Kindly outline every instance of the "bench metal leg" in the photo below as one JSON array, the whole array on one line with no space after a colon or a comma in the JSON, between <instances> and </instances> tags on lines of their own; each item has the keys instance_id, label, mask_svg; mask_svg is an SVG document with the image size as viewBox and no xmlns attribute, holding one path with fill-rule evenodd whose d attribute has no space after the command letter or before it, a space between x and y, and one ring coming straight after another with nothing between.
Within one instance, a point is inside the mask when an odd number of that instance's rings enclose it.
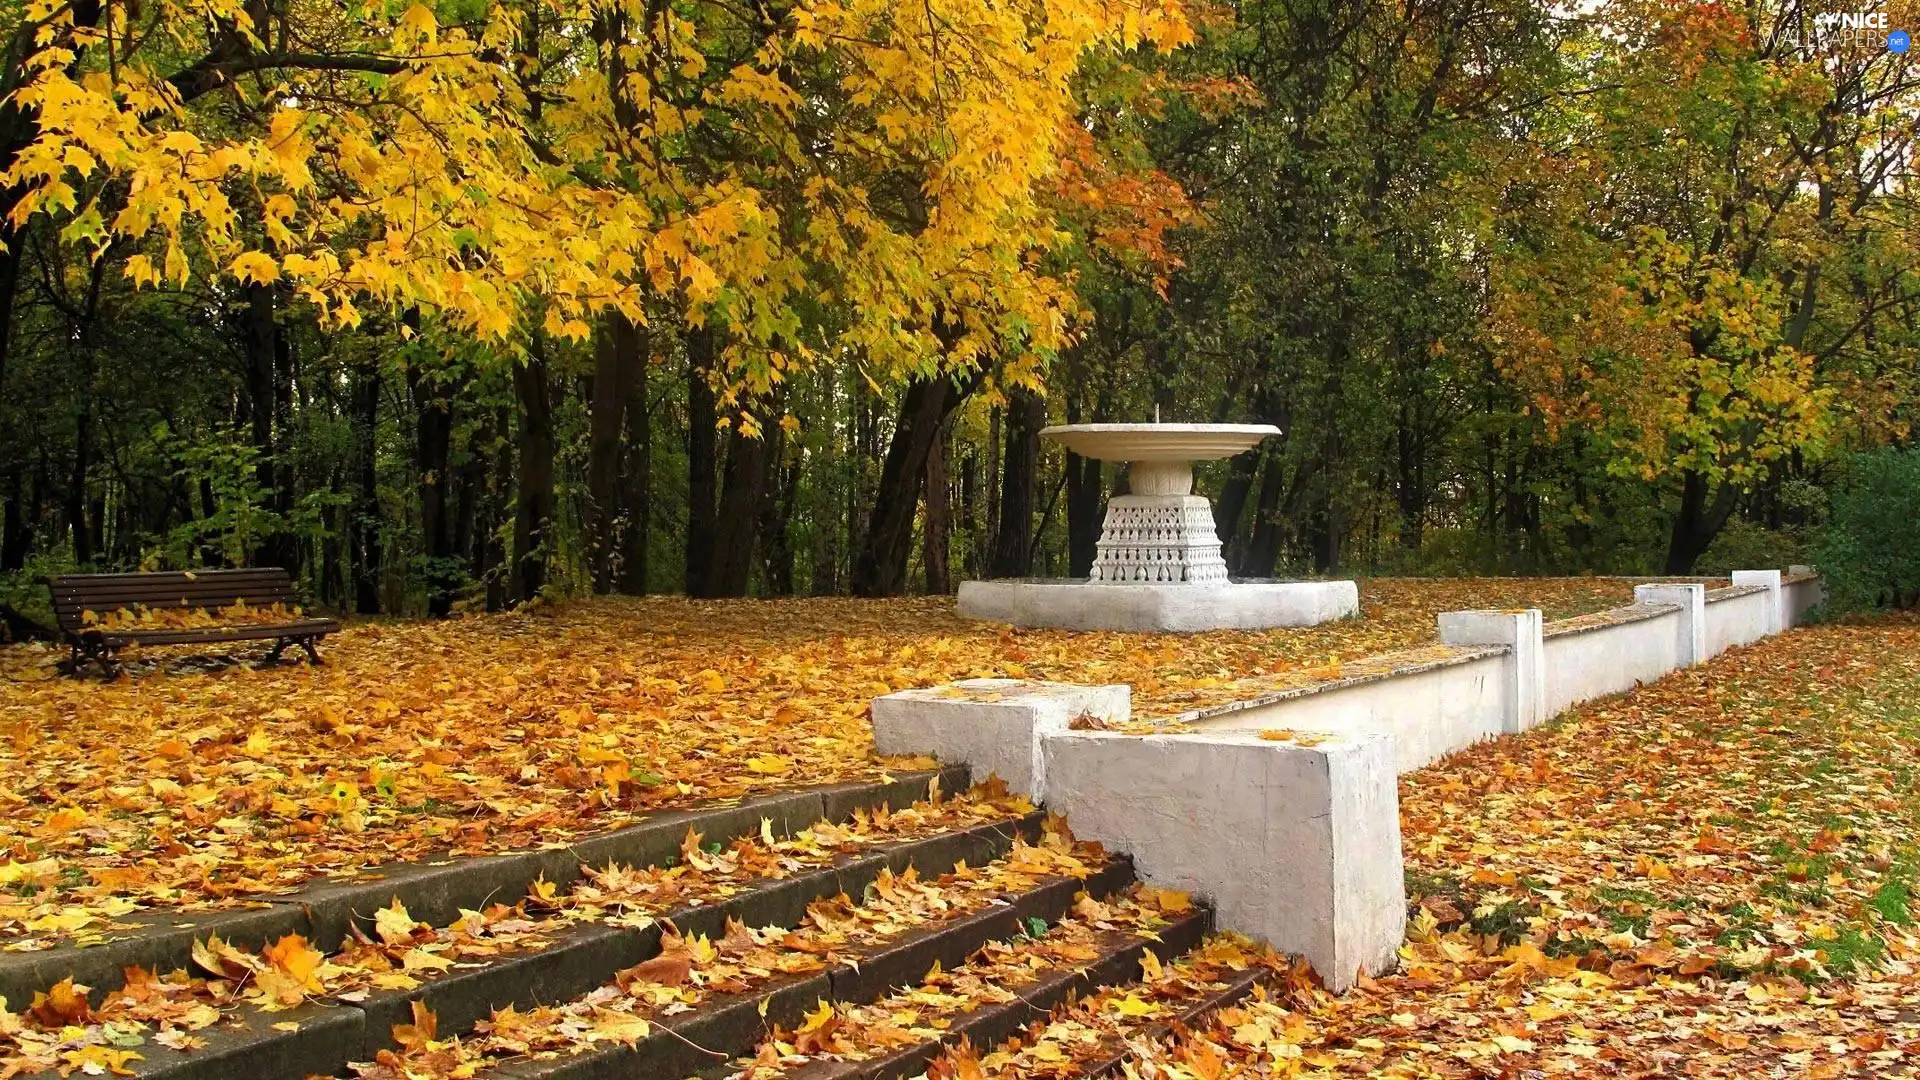
<instances>
[{"instance_id":1,"label":"bench metal leg","mask_svg":"<svg viewBox=\"0 0 1920 1080\"><path fill-rule=\"evenodd\" d=\"M117 674L118 666L113 655L113 651L102 643L91 641L74 641L70 647L70 674L77 677L82 674L88 664L97 663L103 676L111 677Z\"/></svg>"},{"instance_id":2,"label":"bench metal leg","mask_svg":"<svg viewBox=\"0 0 1920 1080\"><path fill-rule=\"evenodd\" d=\"M268 656L269 662L279 662L284 650L291 645L299 645L307 654L311 663L315 665L324 665L324 661L317 650L316 639L309 635L296 638L282 638L277 641Z\"/></svg>"}]
</instances>

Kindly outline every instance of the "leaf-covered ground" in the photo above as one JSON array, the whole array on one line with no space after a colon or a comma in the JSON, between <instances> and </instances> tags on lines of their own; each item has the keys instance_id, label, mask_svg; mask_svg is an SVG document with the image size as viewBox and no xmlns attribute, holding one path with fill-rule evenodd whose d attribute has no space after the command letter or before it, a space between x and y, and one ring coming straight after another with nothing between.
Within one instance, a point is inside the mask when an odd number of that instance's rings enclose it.
<instances>
[{"instance_id":1,"label":"leaf-covered ground","mask_svg":"<svg viewBox=\"0 0 1920 1080\"><path fill-rule=\"evenodd\" d=\"M152 650L117 682L58 676L54 649L0 648L0 888L0 948L25 949L101 936L136 909L220 905L291 887L320 871L344 872L443 850L474 853L560 842L661 806L713 802L780 787L877 776L908 763L874 760L864 712L872 695L969 676L1132 682L1141 707L1240 678L1341 662L1432 640L1435 612L1457 608L1543 606L1553 618L1626 601L1631 585L1616 579L1459 579L1367 582L1365 618L1308 629L1163 636L1014 631L957 618L950 600L699 602L663 598L584 602L531 612L444 622L363 622L328 640L329 665L201 670L178 658L194 650Z\"/></svg>"},{"instance_id":2,"label":"leaf-covered ground","mask_svg":"<svg viewBox=\"0 0 1920 1080\"><path fill-rule=\"evenodd\" d=\"M1210 1080L1219 1076L1369 1075L1424 1076L1882 1076L1920 1073L1920 948L1913 895L1920 886L1920 625L1887 623L1801 628L1618 698L1593 703L1530 735L1489 743L1404 778L1402 812L1411 891L1418 909L1403 971L1337 999L1300 984L1227 1011L1204 1030L1146 1046L1136 1075L1153 1080ZM1048 1073L996 1070L995 1077Z\"/></svg>"}]
</instances>

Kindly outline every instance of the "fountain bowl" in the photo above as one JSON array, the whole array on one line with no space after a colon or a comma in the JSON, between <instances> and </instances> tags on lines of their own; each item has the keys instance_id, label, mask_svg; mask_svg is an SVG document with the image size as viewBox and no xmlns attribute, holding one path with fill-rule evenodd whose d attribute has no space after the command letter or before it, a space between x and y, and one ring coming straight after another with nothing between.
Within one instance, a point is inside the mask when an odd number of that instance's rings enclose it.
<instances>
[{"instance_id":1,"label":"fountain bowl","mask_svg":"<svg viewBox=\"0 0 1920 1080\"><path fill-rule=\"evenodd\" d=\"M1249 424L1100 423L1051 426L1040 431L1042 437L1059 443L1078 455L1106 461L1150 462L1171 461L1206 461L1234 456L1281 432L1273 425Z\"/></svg>"}]
</instances>

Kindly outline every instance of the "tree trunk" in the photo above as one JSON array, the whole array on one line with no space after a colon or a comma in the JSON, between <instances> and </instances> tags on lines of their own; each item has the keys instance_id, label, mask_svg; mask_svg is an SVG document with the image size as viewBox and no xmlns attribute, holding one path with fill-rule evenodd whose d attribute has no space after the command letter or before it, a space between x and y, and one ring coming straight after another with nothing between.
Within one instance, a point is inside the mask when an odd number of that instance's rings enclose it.
<instances>
[{"instance_id":1,"label":"tree trunk","mask_svg":"<svg viewBox=\"0 0 1920 1080\"><path fill-rule=\"evenodd\" d=\"M763 409L755 409L764 423L762 434L755 438L735 429L729 437L723 488L713 535L712 556L705 595L715 597L745 597L749 589L760 506L766 486L771 433L764 430L767 426Z\"/></svg>"},{"instance_id":2,"label":"tree trunk","mask_svg":"<svg viewBox=\"0 0 1920 1080\"><path fill-rule=\"evenodd\" d=\"M276 489L273 422L276 405L275 387L276 343L277 332L273 289L266 284L255 283L244 286L245 308L242 314L246 363L247 414L251 443L255 453L255 482L263 498L271 500ZM256 565L281 565L277 537L260 537L259 545L246 557Z\"/></svg>"},{"instance_id":3,"label":"tree trunk","mask_svg":"<svg viewBox=\"0 0 1920 1080\"><path fill-rule=\"evenodd\" d=\"M0 395L4 395L12 338L11 331L19 277L19 250L22 239L4 214L0 214ZM18 201L18 194L9 193L0 201L8 212ZM11 104L0 105L0 112L11 111Z\"/></svg>"},{"instance_id":4,"label":"tree trunk","mask_svg":"<svg viewBox=\"0 0 1920 1080\"><path fill-rule=\"evenodd\" d=\"M945 421L977 384L977 374L962 387L946 376L913 380L905 394L883 464L863 543L853 569L852 592L865 597L897 596L904 592L914 530L914 519L928 458Z\"/></svg>"},{"instance_id":5,"label":"tree trunk","mask_svg":"<svg viewBox=\"0 0 1920 1080\"><path fill-rule=\"evenodd\" d=\"M1711 492L1711 486L1704 475L1689 469L1683 475L1681 501L1672 528L1664 572L1673 575L1691 574L1697 561L1705 552L1731 515L1737 499L1737 491L1730 485L1723 485L1717 494Z\"/></svg>"},{"instance_id":6,"label":"tree trunk","mask_svg":"<svg viewBox=\"0 0 1920 1080\"><path fill-rule=\"evenodd\" d=\"M409 389L416 409L416 437L422 529L425 552L425 581L429 614L437 618L448 616L461 574L448 507L448 489L451 481L452 401L456 395L436 378L424 378L417 363L408 368Z\"/></svg>"},{"instance_id":7,"label":"tree trunk","mask_svg":"<svg viewBox=\"0 0 1920 1080\"><path fill-rule=\"evenodd\" d=\"M549 545L555 507L555 459L557 451L544 336L536 331L526 361L514 367L513 378L520 414L517 452L519 468L516 493L514 541L512 559L513 601L522 603L535 599L546 585L551 552Z\"/></svg>"},{"instance_id":8,"label":"tree trunk","mask_svg":"<svg viewBox=\"0 0 1920 1080\"><path fill-rule=\"evenodd\" d=\"M82 388L83 395L77 420L74 456L66 497L65 509L75 561L84 568L93 562L92 531L88 528L87 515L86 487L90 468L91 432L93 412L91 408L93 397L90 388Z\"/></svg>"},{"instance_id":9,"label":"tree trunk","mask_svg":"<svg viewBox=\"0 0 1920 1080\"><path fill-rule=\"evenodd\" d=\"M961 458L959 481L959 502L958 525L966 540L961 554L963 575L969 578L982 576L983 568L978 557L981 516L981 487L979 475L979 459L974 447L963 443L964 451Z\"/></svg>"},{"instance_id":10,"label":"tree trunk","mask_svg":"<svg viewBox=\"0 0 1920 1080\"><path fill-rule=\"evenodd\" d=\"M1243 562L1235 568L1236 576L1267 578L1275 575L1285 536L1281 520L1280 508L1285 487L1285 469L1280 454L1268 455L1261 478L1253 514L1253 522Z\"/></svg>"},{"instance_id":11,"label":"tree trunk","mask_svg":"<svg viewBox=\"0 0 1920 1080\"><path fill-rule=\"evenodd\" d=\"M1338 506L1332 486L1325 478L1315 481L1306 524L1307 546L1316 572L1322 574L1332 573L1339 568L1342 532Z\"/></svg>"},{"instance_id":12,"label":"tree trunk","mask_svg":"<svg viewBox=\"0 0 1920 1080\"><path fill-rule=\"evenodd\" d=\"M609 314L595 356L595 365L591 383L588 465L588 496L584 524L588 568L595 593L612 592L622 550L621 537L630 507L622 506L620 477L621 437L635 372L640 363L639 329L621 314Z\"/></svg>"},{"instance_id":13,"label":"tree trunk","mask_svg":"<svg viewBox=\"0 0 1920 1080\"><path fill-rule=\"evenodd\" d=\"M1399 543L1403 550L1416 551L1422 546L1427 496L1425 476L1425 452L1419 429L1419 413L1417 407L1403 405L1396 433L1396 496L1400 518Z\"/></svg>"},{"instance_id":14,"label":"tree trunk","mask_svg":"<svg viewBox=\"0 0 1920 1080\"><path fill-rule=\"evenodd\" d=\"M506 502L514 488L514 458L515 440L505 434L514 427L511 409L503 407L496 410L492 429L498 444L493 463L493 473L486 502L487 512L477 535L476 576L486 582L486 610L493 613L504 610L512 603L510 575L507 568L507 549L504 535Z\"/></svg>"},{"instance_id":15,"label":"tree trunk","mask_svg":"<svg viewBox=\"0 0 1920 1080\"><path fill-rule=\"evenodd\" d=\"M32 532L24 511L20 474L16 471L9 474L4 513L4 525L0 527L0 572L15 571L23 569L30 547Z\"/></svg>"},{"instance_id":16,"label":"tree trunk","mask_svg":"<svg viewBox=\"0 0 1920 1080\"><path fill-rule=\"evenodd\" d=\"M986 456L982 472L983 490L979 493L985 519L983 527L974 538L975 548L974 565L977 576L984 578L992 576L993 557L998 540L1002 484L1001 463L1003 408L991 408L989 412L988 438L985 446Z\"/></svg>"},{"instance_id":17,"label":"tree trunk","mask_svg":"<svg viewBox=\"0 0 1920 1080\"><path fill-rule=\"evenodd\" d=\"M834 501L830 501L828 492L837 497L840 487L833 481L840 473L840 465L845 459L836 460L832 453L810 454L806 464L812 478L811 486L813 498L809 510L811 568L809 578L809 594L815 596L833 595L838 590L840 558L838 539L840 535L840 515ZM829 423L834 419L830 412Z\"/></svg>"},{"instance_id":18,"label":"tree trunk","mask_svg":"<svg viewBox=\"0 0 1920 1080\"><path fill-rule=\"evenodd\" d=\"M688 597L710 596L716 524L715 509L718 463L716 399L708 376L716 361L717 344L712 326L706 326L690 331L685 341L688 359L687 396L688 522L686 532L684 590Z\"/></svg>"},{"instance_id":19,"label":"tree trunk","mask_svg":"<svg viewBox=\"0 0 1920 1080\"><path fill-rule=\"evenodd\" d=\"M618 588L629 595L642 595L649 591L649 554L652 507L652 435L649 396L650 359L646 341L639 328L623 318L616 322L617 333L624 324L631 341L616 341L616 348L630 347L633 353L628 399L624 412L626 432L621 483L621 506L623 521L617 550L619 559Z\"/></svg>"},{"instance_id":20,"label":"tree trunk","mask_svg":"<svg viewBox=\"0 0 1920 1080\"><path fill-rule=\"evenodd\" d=\"M320 549L320 567L318 594L322 605L331 608L344 605L345 588L344 557L342 540L348 530L346 523L348 513L338 504L345 495L343 470L337 464L329 469L328 490L331 502L322 510L325 530ZM190 516L190 508L183 507L183 517ZM184 487L181 493L181 502L185 502Z\"/></svg>"},{"instance_id":21,"label":"tree trunk","mask_svg":"<svg viewBox=\"0 0 1920 1080\"><path fill-rule=\"evenodd\" d=\"M1228 464L1228 473L1219 497L1213 505L1216 533L1223 545L1223 557L1238 572L1245 561L1245 553L1251 542L1249 535L1241 528L1247 502L1266 452L1263 447L1257 446L1235 456Z\"/></svg>"},{"instance_id":22,"label":"tree trunk","mask_svg":"<svg viewBox=\"0 0 1920 1080\"><path fill-rule=\"evenodd\" d=\"M767 428L768 480L763 486L763 497L760 505L757 543L760 554L766 595L789 596L794 593L795 554L791 540L791 525L796 505L803 464L802 457L788 440L785 429L777 423Z\"/></svg>"},{"instance_id":23,"label":"tree trunk","mask_svg":"<svg viewBox=\"0 0 1920 1080\"><path fill-rule=\"evenodd\" d=\"M293 426L296 373L292 337L282 319L275 318L273 338L274 384L273 400L276 454L275 465L274 507L279 523L274 536L274 564L285 568L296 581L301 578L304 559L303 546L293 524L299 499L298 477L295 467L295 456L285 450ZM284 312L287 294L276 290L276 306Z\"/></svg>"},{"instance_id":24,"label":"tree trunk","mask_svg":"<svg viewBox=\"0 0 1920 1080\"><path fill-rule=\"evenodd\" d=\"M354 389L352 405L359 444L359 483L350 524L348 543L354 584L355 611L361 614L377 614L380 610L380 585L383 572L377 462L378 411L382 378L377 360L367 365Z\"/></svg>"},{"instance_id":25,"label":"tree trunk","mask_svg":"<svg viewBox=\"0 0 1920 1080\"><path fill-rule=\"evenodd\" d=\"M1097 546L1104 524L1101 513L1103 500L1103 467L1101 461L1069 452L1066 457L1068 548L1068 576L1076 578L1088 578L1097 556Z\"/></svg>"},{"instance_id":26,"label":"tree trunk","mask_svg":"<svg viewBox=\"0 0 1920 1080\"><path fill-rule=\"evenodd\" d=\"M929 595L944 595L953 591L949 560L951 525L950 491L947 464L947 445L951 426L943 422L927 456L924 483L924 523L922 533L922 562L924 573L924 592Z\"/></svg>"},{"instance_id":27,"label":"tree trunk","mask_svg":"<svg viewBox=\"0 0 1920 1080\"><path fill-rule=\"evenodd\" d=\"M1038 434L1046 419L1046 400L1031 392L1020 388L1010 396L1006 425L997 532L989 572L991 577L1001 578L1030 576L1032 571L1032 519L1037 507L1039 444Z\"/></svg>"}]
</instances>

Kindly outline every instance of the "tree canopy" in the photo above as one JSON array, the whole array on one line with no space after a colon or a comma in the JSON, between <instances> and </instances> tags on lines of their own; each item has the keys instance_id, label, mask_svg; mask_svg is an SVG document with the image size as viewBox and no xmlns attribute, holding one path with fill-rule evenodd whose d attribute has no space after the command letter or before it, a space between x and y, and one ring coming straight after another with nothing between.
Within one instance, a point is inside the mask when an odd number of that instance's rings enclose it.
<instances>
[{"instance_id":1,"label":"tree canopy","mask_svg":"<svg viewBox=\"0 0 1920 1080\"><path fill-rule=\"evenodd\" d=\"M1915 370L1914 74L1905 54L1822 30L1799 4L1611 1L1575 11L1514 0L995 1L521 0L327 4L298 0L10 3L0 111L0 499L0 567L280 563L320 601L369 611L515 603L545 591L683 589L696 594L946 591L960 575L1084 573L1120 471L1040 444L1047 422L1149 418L1271 421L1286 434L1204 475L1233 572L1251 577L1349 568L1688 571L1732 559L1802 559L1841 453L1910 440Z\"/></svg>"}]
</instances>

